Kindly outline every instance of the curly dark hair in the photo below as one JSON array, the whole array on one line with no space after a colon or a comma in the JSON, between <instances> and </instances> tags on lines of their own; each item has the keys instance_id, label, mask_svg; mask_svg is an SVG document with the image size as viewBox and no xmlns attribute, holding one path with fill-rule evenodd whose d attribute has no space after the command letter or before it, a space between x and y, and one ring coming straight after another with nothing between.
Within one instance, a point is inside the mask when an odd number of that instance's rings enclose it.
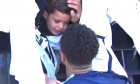
<instances>
[{"instance_id":1,"label":"curly dark hair","mask_svg":"<svg viewBox=\"0 0 140 84\"><path fill-rule=\"evenodd\" d=\"M61 50L66 56L66 57L70 64L78 66L81 65L91 64L92 60L96 55L98 51L99 45L98 40L95 33L89 28L85 25L80 24L76 23L69 25L66 31L64 32L62 37L60 41Z\"/></svg>"},{"instance_id":2,"label":"curly dark hair","mask_svg":"<svg viewBox=\"0 0 140 84\"><path fill-rule=\"evenodd\" d=\"M73 10L75 9L73 9L68 7L67 0L47 0L46 3L45 9L48 14L52 14L55 10L57 10L65 14L70 14L70 11Z\"/></svg>"}]
</instances>

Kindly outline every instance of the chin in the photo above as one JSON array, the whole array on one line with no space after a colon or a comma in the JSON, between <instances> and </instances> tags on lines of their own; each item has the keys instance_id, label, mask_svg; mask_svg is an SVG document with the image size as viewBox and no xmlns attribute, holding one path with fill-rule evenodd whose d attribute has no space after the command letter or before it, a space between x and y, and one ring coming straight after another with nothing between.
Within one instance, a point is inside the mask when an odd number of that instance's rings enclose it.
<instances>
[{"instance_id":1,"label":"chin","mask_svg":"<svg viewBox=\"0 0 140 84\"><path fill-rule=\"evenodd\" d=\"M59 35L61 34L59 34L52 34L56 36Z\"/></svg>"},{"instance_id":2,"label":"chin","mask_svg":"<svg viewBox=\"0 0 140 84\"><path fill-rule=\"evenodd\" d=\"M63 33L53 33L53 35L61 35Z\"/></svg>"}]
</instances>

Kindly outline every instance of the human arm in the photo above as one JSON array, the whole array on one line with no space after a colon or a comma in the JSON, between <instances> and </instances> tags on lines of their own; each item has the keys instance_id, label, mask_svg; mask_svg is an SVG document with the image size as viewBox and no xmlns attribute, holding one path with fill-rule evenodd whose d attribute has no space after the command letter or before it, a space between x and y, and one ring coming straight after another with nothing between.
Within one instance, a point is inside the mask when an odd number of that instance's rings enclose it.
<instances>
[{"instance_id":1,"label":"human arm","mask_svg":"<svg viewBox=\"0 0 140 84\"><path fill-rule=\"evenodd\" d=\"M42 66L44 74L45 74L45 84L63 84L61 82L52 78L51 78L47 75L47 71L42 61L41 62Z\"/></svg>"},{"instance_id":2,"label":"human arm","mask_svg":"<svg viewBox=\"0 0 140 84\"><path fill-rule=\"evenodd\" d=\"M47 73L46 75L45 73L45 80L46 84L62 84L60 81L52 79L53 78L48 77Z\"/></svg>"},{"instance_id":3,"label":"human arm","mask_svg":"<svg viewBox=\"0 0 140 84\"><path fill-rule=\"evenodd\" d=\"M67 1L68 5L70 8L74 9L74 10L71 10L70 15L71 15L71 20L72 22L78 22L81 16L81 13L82 13L82 3L81 2L82 2L82 0L69 0ZM74 10L76 10L74 11Z\"/></svg>"}]
</instances>

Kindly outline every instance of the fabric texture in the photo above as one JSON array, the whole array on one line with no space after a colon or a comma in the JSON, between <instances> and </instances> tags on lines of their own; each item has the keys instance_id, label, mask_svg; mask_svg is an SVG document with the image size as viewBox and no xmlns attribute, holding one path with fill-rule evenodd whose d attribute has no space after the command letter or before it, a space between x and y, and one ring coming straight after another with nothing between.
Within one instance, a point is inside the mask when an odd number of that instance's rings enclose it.
<instances>
[{"instance_id":1,"label":"fabric texture","mask_svg":"<svg viewBox=\"0 0 140 84\"><path fill-rule=\"evenodd\" d=\"M127 81L125 76L121 76L113 72L103 72L89 71L89 72L81 74L76 74L71 78L69 78L66 82L65 80L64 84L127 84Z\"/></svg>"}]
</instances>

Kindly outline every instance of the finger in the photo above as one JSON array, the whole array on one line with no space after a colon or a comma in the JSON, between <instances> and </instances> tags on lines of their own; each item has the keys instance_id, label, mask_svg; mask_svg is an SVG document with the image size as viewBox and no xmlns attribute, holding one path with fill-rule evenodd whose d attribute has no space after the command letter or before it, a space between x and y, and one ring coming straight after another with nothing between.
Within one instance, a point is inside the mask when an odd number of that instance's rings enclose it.
<instances>
[{"instance_id":1,"label":"finger","mask_svg":"<svg viewBox=\"0 0 140 84\"><path fill-rule=\"evenodd\" d=\"M76 4L74 5L81 3L81 0L67 0L67 3L70 4Z\"/></svg>"},{"instance_id":2,"label":"finger","mask_svg":"<svg viewBox=\"0 0 140 84\"><path fill-rule=\"evenodd\" d=\"M82 12L82 7L81 0L68 0L69 4L68 2L68 7L72 8L73 10L71 12L71 21L73 22L77 22L78 20L78 18L79 20Z\"/></svg>"},{"instance_id":3,"label":"finger","mask_svg":"<svg viewBox=\"0 0 140 84\"><path fill-rule=\"evenodd\" d=\"M82 5L80 1L79 3L77 0L74 1L77 1L77 4L72 3L74 4L70 3L72 4L68 4L68 8L69 7L73 9L77 12L79 13L77 14L81 13L82 9Z\"/></svg>"},{"instance_id":4,"label":"finger","mask_svg":"<svg viewBox=\"0 0 140 84\"><path fill-rule=\"evenodd\" d=\"M72 23L73 22L77 22L78 21L77 17L78 18L76 15L75 11L73 10L71 10L70 12L71 18Z\"/></svg>"},{"instance_id":5,"label":"finger","mask_svg":"<svg viewBox=\"0 0 140 84\"><path fill-rule=\"evenodd\" d=\"M71 10L70 13L71 17L75 17L76 15L75 11L73 10Z\"/></svg>"},{"instance_id":6,"label":"finger","mask_svg":"<svg viewBox=\"0 0 140 84\"><path fill-rule=\"evenodd\" d=\"M68 4L69 7L75 10L76 14L78 14L78 16L80 16L82 9L81 5Z\"/></svg>"},{"instance_id":7,"label":"finger","mask_svg":"<svg viewBox=\"0 0 140 84\"><path fill-rule=\"evenodd\" d=\"M76 10L79 8L81 8L81 0L72 0L68 1L68 7L72 8Z\"/></svg>"},{"instance_id":8,"label":"finger","mask_svg":"<svg viewBox=\"0 0 140 84\"><path fill-rule=\"evenodd\" d=\"M68 4L68 8L69 7L76 10L78 9L78 5L74 4Z\"/></svg>"}]
</instances>

